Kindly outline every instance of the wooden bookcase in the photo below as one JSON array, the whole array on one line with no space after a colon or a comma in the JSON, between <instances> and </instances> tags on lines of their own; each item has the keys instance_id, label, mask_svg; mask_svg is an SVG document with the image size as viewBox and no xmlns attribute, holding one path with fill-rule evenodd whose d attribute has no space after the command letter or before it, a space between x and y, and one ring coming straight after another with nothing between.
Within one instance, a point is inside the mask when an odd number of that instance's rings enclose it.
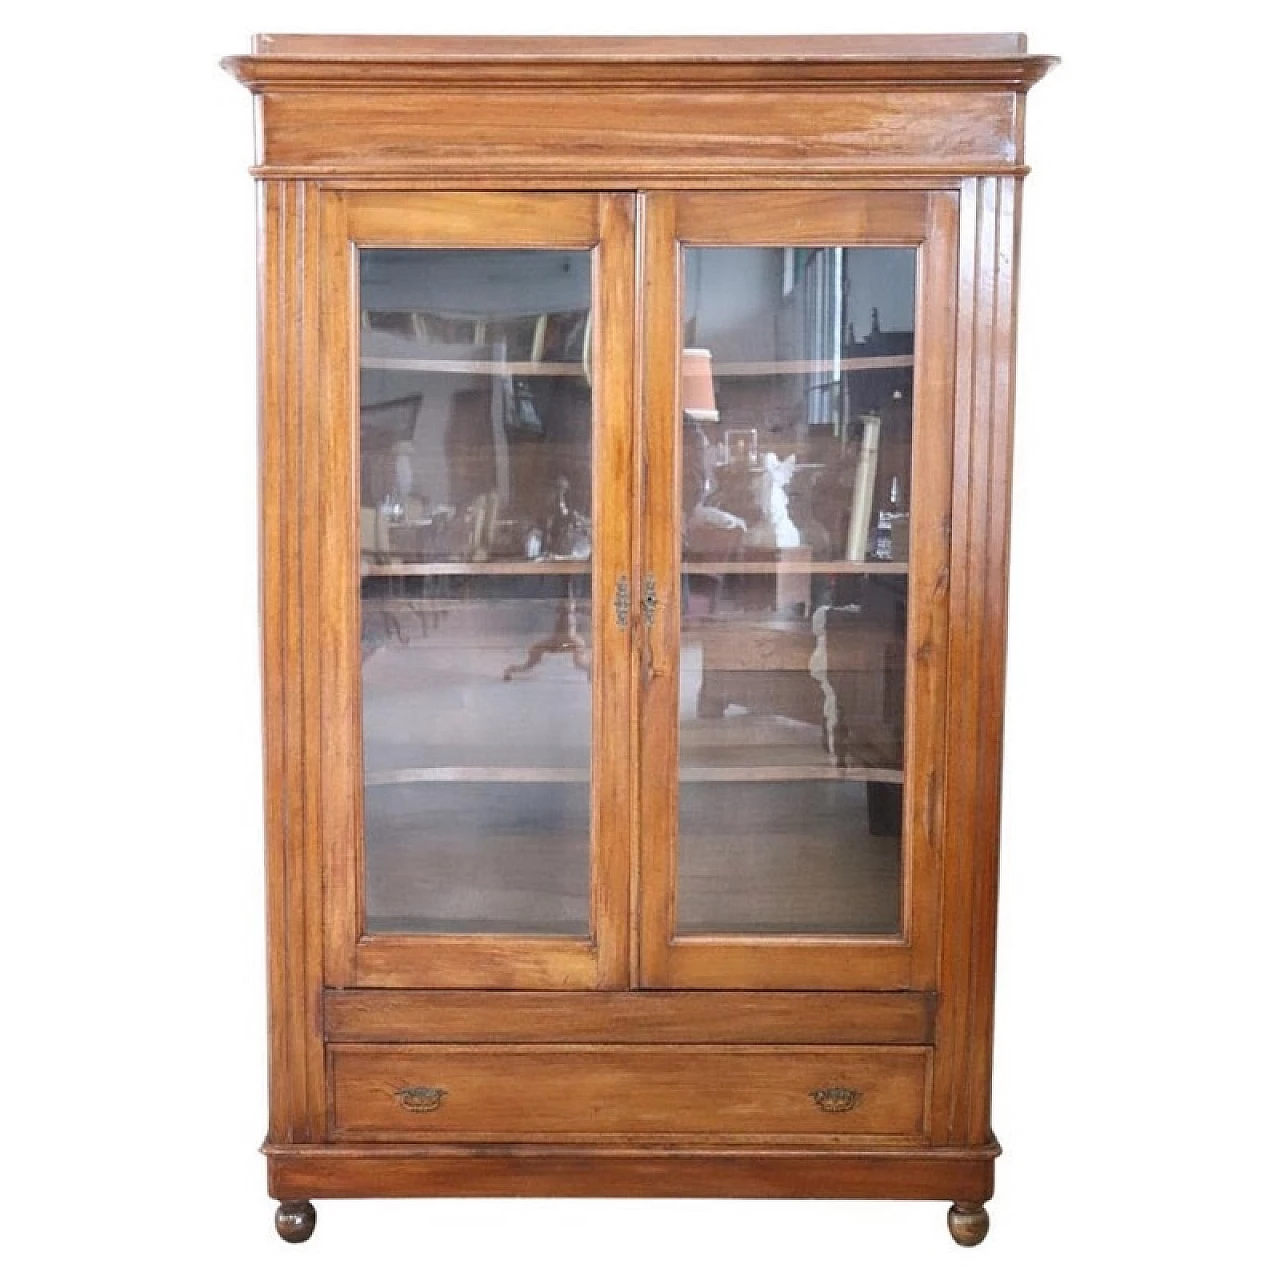
<instances>
[{"instance_id":1,"label":"wooden bookcase","mask_svg":"<svg viewBox=\"0 0 1280 1280\"><path fill-rule=\"evenodd\" d=\"M529 39L267 36L224 66L256 94L260 227L261 529L270 1009L269 1186L284 1239L307 1239L322 1197L548 1195L901 1197L946 1199L958 1243L983 1239L997 1153L989 1113L1018 218L1025 93L1052 65L1015 34L920 37Z\"/></svg>"}]
</instances>

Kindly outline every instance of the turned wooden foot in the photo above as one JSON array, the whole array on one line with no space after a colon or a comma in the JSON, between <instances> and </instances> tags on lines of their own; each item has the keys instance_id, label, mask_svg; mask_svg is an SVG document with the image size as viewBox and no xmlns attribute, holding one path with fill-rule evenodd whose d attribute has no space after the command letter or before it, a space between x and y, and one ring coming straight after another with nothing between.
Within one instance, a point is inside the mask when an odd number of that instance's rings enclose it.
<instances>
[{"instance_id":1,"label":"turned wooden foot","mask_svg":"<svg viewBox=\"0 0 1280 1280\"><path fill-rule=\"evenodd\" d=\"M316 1210L311 1202L304 1200L281 1202L275 1211L275 1223L278 1234L285 1241L291 1243L302 1243L310 1238L314 1230L316 1222Z\"/></svg>"},{"instance_id":2,"label":"turned wooden foot","mask_svg":"<svg viewBox=\"0 0 1280 1280\"><path fill-rule=\"evenodd\" d=\"M950 1232L956 1243L965 1247L972 1247L981 1243L987 1236L990 1223L989 1216L985 1206L978 1204L955 1203L948 1211L947 1219Z\"/></svg>"}]
</instances>

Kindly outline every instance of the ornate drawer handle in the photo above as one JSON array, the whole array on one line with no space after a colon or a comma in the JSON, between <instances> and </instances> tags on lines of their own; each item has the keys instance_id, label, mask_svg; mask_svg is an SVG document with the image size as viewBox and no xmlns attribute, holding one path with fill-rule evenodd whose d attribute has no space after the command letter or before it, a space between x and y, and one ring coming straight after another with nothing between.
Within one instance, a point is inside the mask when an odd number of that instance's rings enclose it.
<instances>
[{"instance_id":1,"label":"ornate drawer handle","mask_svg":"<svg viewBox=\"0 0 1280 1280\"><path fill-rule=\"evenodd\" d=\"M417 1113L437 1111L448 1093L445 1089L434 1087L411 1087L398 1090L395 1096L401 1107L408 1111Z\"/></svg>"},{"instance_id":2,"label":"ornate drawer handle","mask_svg":"<svg viewBox=\"0 0 1280 1280\"><path fill-rule=\"evenodd\" d=\"M830 1113L841 1113L851 1111L857 1104L862 1096L857 1091L839 1086L833 1086L815 1089L809 1095L820 1110Z\"/></svg>"}]
</instances>

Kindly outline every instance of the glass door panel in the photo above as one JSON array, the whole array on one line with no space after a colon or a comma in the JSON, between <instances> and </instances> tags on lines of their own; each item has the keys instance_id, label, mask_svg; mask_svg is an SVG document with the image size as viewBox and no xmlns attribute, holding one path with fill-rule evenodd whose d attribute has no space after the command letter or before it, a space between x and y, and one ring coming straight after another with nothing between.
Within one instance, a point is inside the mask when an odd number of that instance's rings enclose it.
<instances>
[{"instance_id":1,"label":"glass door panel","mask_svg":"<svg viewBox=\"0 0 1280 1280\"><path fill-rule=\"evenodd\" d=\"M360 255L360 477L362 698L366 929L378 933L588 935L591 725L592 389L587 360L592 311L592 254L586 250L365 249Z\"/></svg>"},{"instance_id":2,"label":"glass door panel","mask_svg":"<svg viewBox=\"0 0 1280 1280\"><path fill-rule=\"evenodd\" d=\"M651 567L653 610L641 657L641 971L648 986L805 989L926 987L933 979L937 849L935 843L946 644L949 476L954 387L955 199L926 192L685 193L647 197L644 563Z\"/></svg>"},{"instance_id":3,"label":"glass door panel","mask_svg":"<svg viewBox=\"0 0 1280 1280\"><path fill-rule=\"evenodd\" d=\"M683 250L682 518L677 934L899 935L902 923L901 815L916 273L914 248L831 245L818 247L688 247Z\"/></svg>"},{"instance_id":4,"label":"glass door panel","mask_svg":"<svg viewBox=\"0 0 1280 1280\"><path fill-rule=\"evenodd\" d=\"M614 585L631 567L628 484L633 433L634 197L628 195L365 192L325 197L325 284L320 303L326 355L323 397L351 426L327 438L325 534L346 577L324 585L332 645L324 649L327 889L336 923L326 937L326 978L332 986L559 988L625 985L630 841L629 635L613 618Z\"/></svg>"}]
</instances>

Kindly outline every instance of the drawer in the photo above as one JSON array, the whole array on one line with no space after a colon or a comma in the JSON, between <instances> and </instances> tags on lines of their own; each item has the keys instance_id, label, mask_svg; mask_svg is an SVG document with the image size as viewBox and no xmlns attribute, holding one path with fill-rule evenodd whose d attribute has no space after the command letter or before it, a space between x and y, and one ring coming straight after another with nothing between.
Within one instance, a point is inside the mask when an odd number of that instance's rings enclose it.
<instances>
[{"instance_id":1,"label":"drawer","mask_svg":"<svg viewBox=\"0 0 1280 1280\"><path fill-rule=\"evenodd\" d=\"M334 1124L336 1136L456 1140L462 1136L512 1138L521 1135L810 1135L909 1136L922 1134L931 1051L923 1047L685 1047L417 1046L337 1045L329 1050Z\"/></svg>"}]
</instances>

